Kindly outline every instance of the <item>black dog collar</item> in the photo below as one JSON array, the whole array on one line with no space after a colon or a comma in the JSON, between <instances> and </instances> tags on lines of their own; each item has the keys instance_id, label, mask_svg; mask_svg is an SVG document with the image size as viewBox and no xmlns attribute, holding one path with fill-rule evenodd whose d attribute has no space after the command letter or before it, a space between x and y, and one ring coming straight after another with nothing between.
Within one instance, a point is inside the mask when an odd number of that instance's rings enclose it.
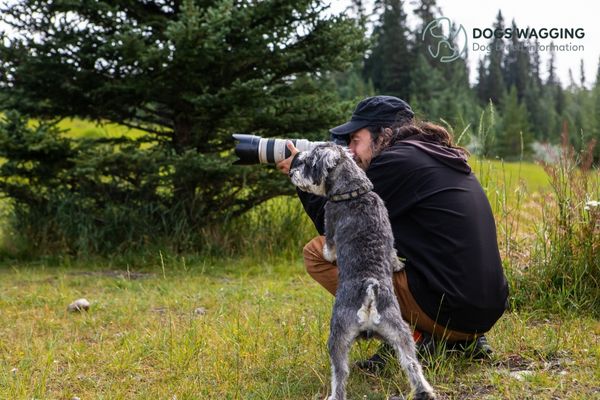
<instances>
[{"instance_id":1,"label":"black dog collar","mask_svg":"<svg viewBox=\"0 0 600 400\"><path fill-rule=\"evenodd\" d=\"M371 191L371 189L359 189L353 191L339 194L335 194L328 197L328 200L334 202L339 202L357 198Z\"/></svg>"}]
</instances>

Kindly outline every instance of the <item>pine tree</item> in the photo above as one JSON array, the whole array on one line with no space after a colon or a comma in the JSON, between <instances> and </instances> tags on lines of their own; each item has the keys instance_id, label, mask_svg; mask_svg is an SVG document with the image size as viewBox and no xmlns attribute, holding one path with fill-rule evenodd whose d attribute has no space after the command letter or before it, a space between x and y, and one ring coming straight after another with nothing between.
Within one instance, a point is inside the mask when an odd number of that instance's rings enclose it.
<instances>
[{"instance_id":1,"label":"pine tree","mask_svg":"<svg viewBox=\"0 0 600 400\"><path fill-rule=\"evenodd\" d=\"M380 93L397 96L404 99L409 100L410 84L410 74L412 66L409 49L408 30L406 19L407 17L403 9L403 2L399 0L381 0L376 4L382 10L379 20L374 30L375 44L364 63L364 76L366 80L371 80L376 91Z\"/></svg>"},{"instance_id":2,"label":"pine tree","mask_svg":"<svg viewBox=\"0 0 600 400\"><path fill-rule=\"evenodd\" d=\"M543 91L543 96L547 96L546 101L548 106L547 110L549 118L549 130L548 134L550 139L557 142L560 138L560 133L562 129L562 125L564 120L565 98L563 90L559 79L556 73L556 56L555 51L551 50L548 62L548 76ZM551 41L551 47L553 44Z\"/></svg>"},{"instance_id":3,"label":"pine tree","mask_svg":"<svg viewBox=\"0 0 600 400\"><path fill-rule=\"evenodd\" d=\"M575 91L577 89L577 85L574 78L573 73L571 68L568 69L569 83L569 90Z\"/></svg>"},{"instance_id":4,"label":"pine tree","mask_svg":"<svg viewBox=\"0 0 600 400\"><path fill-rule=\"evenodd\" d=\"M564 119L568 122L570 135L570 142L577 151L583 151L587 146L593 137L597 118L594 115L594 99L593 92L584 86L583 87L573 84L569 89L564 91L565 99Z\"/></svg>"},{"instance_id":5,"label":"pine tree","mask_svg":"<svg viewBox=\"0 0 600 400\"><path fill-rule=\"evenodd\" d=\"M232 133L242 131L266 136L324 138L327 128L343 121L345 114L327 77L330 71L343 70L360 57L366 47L363 30L351 18L325 15L326 3L316 0L240 1L217 0L208 2L196 0L156 2L142 0L90 1L76 2L68 0L21 0L3 4L0 18L16 32L12 39L0 41L0 110L15 109L31 117L52 119L74 117L121 124L144 130L146 147L128 146L128 151L142 159L152 152L161 155L167 164L157 165L152 178L161 184L149 189L147 208L159 201L147 220L162 223L163 210L185 209L185 219L196 231L207 223L221 220L227 215L237 215L279 194L293 192L274 168L232 167ZM143 168L123 178L91 168L99 187L108 182L119 188L135 185L127 180L147 179ZM67 194L83 190L83 179L60 183ZM127 198L110 197L89 200L104 207L118 201L127 206ZM109 157L122 146L114 139L113 150L95 154ZM101 189L85 195L103 196ZM128 143L134 139L119 138Z\"/></svg>"},{"instance_id":6,"label":"pine tree","mask_svg":"<svg viewBox=\"0 0 600 400\"><path fill-rule=\"evenodd\" d=\"M530 62L531 68L531 74L534 80L535 85L541 88L542 84L541 73L541 63L539 51L539 41L536 37L532 45L530 41L529 46L533 45L536 51L531 53L531 58Z\"/></svg>"},{"instance_id":7,"label":"pine tree","mask_svg":"<svg viewBox=\"0 0 600 400\"><path fill-rule=\"evenodd\" d=\"M525 86L524 101L528 111L529 119L529 125L533 134L536 139L541 140L547 137L548 125L548 109L541 107L542 97L542 81L540 75L541 62L539 52L539 42L537 37L534 42L526 42L529 48L534 47L536 51L530 52L530 58L528 63L530 67L527 81Z\"/></svg>"},{"instance_id":8,"label":"pine tree","mask_svg":"<svg viewBox=\"0 0 600 400\"><path fill-rule=\"evenodd\" d=\"M417 27L414 33L415 40L413 50L415 56L420 53L424 55L428 55L428 49L438 49L438 40L432 34L423 35L425 28L440 14L440 10L436 3L436 0L420 0L413 12L420 22ZM425 58L433 68L438 68L440 63L439 61L429 56ZM436 31L437 27L431 30ZM439 32L439 34L443 34L443 32Z\"/></svg>"},{"instance_id":9,"label":"pine tree","mask_svg":"<svg viewBox=\"0 0 600 400\"><path fill-rule=\"evenodd\" d=\"M506 100L503 116L503 124L501 132L498 139L498 154L503 157L508 158L514 158L530 152L530 146L532 139L529 128L527 115L527 111L524 104L519 104L516 87L512 86L509 91Z\"/></svg>"},{"instance_id":10,"label":"pine tree","mask_svg":"<svg viewBox=\"0 0 600 400\"><path fill-rule=\"evenodd\" d=\"M557 84L558 80L556 74L556 65L555 67L556 60L556 56L555 51L551 50L548 61L548 77L547 75L546 85L552 86ZM553 44L553 42L551 42L551 47Z\"/></svg>"},{"instance_id":11,"label":"pine tree","mask_svg":"<svg viewBox=\"0 0 600 400\"><path fill-rule=\"evenodd\" d=\"M484 58L479 60L477 72L477 77L478 81L475 87L477 97L482 104L486 101L487 93L487 72L485 64Z\"/></svg>"},{"instance_id":12,"label":"pine tree","mask_svg":"<svg viewBox=\"0 0 600 400\"><path fill-rule=\"evenodd\" d=\"M448 88L448 83L444 78L443 64L429 55L429 49L438 49L437 39L430 34L424 35L425 28L435 19L439 11L435 0L422 0L415 6L414 13L419 20L414 35L415 39L412 48L411 57L414 61L413 67L411 71L410 94L411 105L420 117L434 121L441 117L448 117L450 110L442 110L442 91Z\"/></svg>"},{"instance_id":13,"label":"pine tree","mask_svg":"<svg viewBox=\"0 0 600 400\"><path fill-rule=\"evenodd\" d=\"M443 32L441 27L435 27L431 25L440 12L435 0L423 0L416 7L415 14L420 20L414 33L415 41L412 52L415 62L411 75L411 83L410 92L411 104L421 116L440 123L442 119L452 127L460 132L471 122L477 119L477 113L474 96L469 84L466 55L449 62L441 62L442 57L446 56L450 57L454 55L454 49L459 49L459 44L453 41L456 35L457 27L453 25L448 27L450 32ZM441 34L450 42L450 46L439 46L439 38ZM431 57L430 48L441 51L437 58ZM424 34L426 28L431 30ZM431 31L436 32L435 38Z\"/></svg>"},{"instance_id":14,"label":"pine tree","mask_svg":"<svg viewBox=\"0 0 600 400\"><path fill-rule=\"evenodd\" d=\"M414 68L411 73L410 100L411 105L419 117L434 121L441 117L446 118L450 115L451 111L443 108L442 101L442 92L447 89L447 84L441 72L430 65L427 56L421 53L417 53Z\"/></svg>"},{"instance_id":15,"label":"pine tree","mask_svg":"<svg viewBox=\"0 0 600 400\"><path fill-rule=\"evenodd\" d=\"M526 49L525 42L521 42L516 34L513 34L511 40L511 45L507 53L504 64L504 82L507 88L509 88L514 85L517 91L518 101L522 101L525 95L527 84L531 80L529 55ZM517 32L517 26L514 20L512 22L512 28L513 32Z\"/></svg>"},{"instance_id":16,"label":"pine tree","mask_svg":"<svg viewBox=\"0 0 600 400\"><path fill-rule=\"evenodd\" d=\"M376 95L372 80L364 81L362 74L362 62L347 71L340 72L333 74L334 79L336 84L337 92L341 100L348 101L355 104L362 99Z\"/></svg>"},{"instance_id":17,"label":"pine tree","mask_svg":"<svg viewBox=\"0 0 600 400\"><path fill-rule=\"evenodd\" d=\"M494 37L491 41L491 48L489 56L488 71L486 79L486 84L485 97L483 100L486 102L490 100L501 109L506 90L503 75L503 67L505 47L504 41L502 37ZM504 31L504 20L501 11L499 11L494 25L494 29Z\"/></svg>"}]
</instances>

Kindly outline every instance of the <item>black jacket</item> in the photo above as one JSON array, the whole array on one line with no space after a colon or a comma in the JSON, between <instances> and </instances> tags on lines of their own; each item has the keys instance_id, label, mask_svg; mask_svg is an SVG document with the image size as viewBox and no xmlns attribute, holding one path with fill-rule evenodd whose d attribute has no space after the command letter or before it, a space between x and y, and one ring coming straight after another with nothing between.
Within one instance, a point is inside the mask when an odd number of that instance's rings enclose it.
<instances>
[{"instance_id":1,"label":"black jacket","mask_svg":"<svg viewBox=\"0 0 600 400\"><path fill-rule=\"evenodd\" d=\"M373 159L367 171L367 175L373 183L375 192L383 199L389 212L398 255L406 258L406 270L409 287L416 301L429 317L453 330L470 333L488 331L503 313L507 305L508 287L503 271L497 244L495 223L489 202L482 188L461 153L456 150L435 144L413 140L405 140L397 143ZM324 234L324 210L325 198L298 191L300 199L320 234Z\"/></svg>"}]
</instances>

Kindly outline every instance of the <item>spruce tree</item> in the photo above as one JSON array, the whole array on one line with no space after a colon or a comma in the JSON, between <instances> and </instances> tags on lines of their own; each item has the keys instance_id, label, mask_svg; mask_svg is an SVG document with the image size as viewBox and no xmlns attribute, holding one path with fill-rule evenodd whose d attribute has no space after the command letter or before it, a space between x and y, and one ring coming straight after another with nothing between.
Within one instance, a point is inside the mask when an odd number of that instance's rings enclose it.
<instances>
[{"instance_id":1,"label":"spruce tree","mask_svg":"<svg viewBox=\"0 0 600 400\"><path fill-rule=\"evenodd\" d=\"M535 46L536 51L531 53L531 58L530 62L531 68L531 74L535 84L538 88L542 86L541 71L541 63L539 51L539 41L537 37L533 42L529 42L528 46Z\"/></svg>"},{"instance_id":2,"label":"spruce tree","mask_svg":"<svg viewBox=\"0 0 600 400\"><path fill-rule=\"evenodd\" d=\"M481 103L485 103L487 96L487 71L485 63L485 58L481 58L478 63L477 76L477 83L475 87L475 92L476 90L477 97Z\"/></svg>"},{"instance_id":3,"label":"spruce tree","mask_svg":"<svg viewBox=\"0 0 600 400\"><path fill-rule=\"evenodd\" d=\"M478 116L472 91L470 87L466 62L467 55L458 58L450 62L441 62L442 56L453 56L454 49L462 50L454 40L457 30L455 25L449 26L449 32L443 32L441 27L433 27L430 23L438 17L440 12L435 0L421 0L415 10L415 15L420 19L415 32L415 42L413 48L413 57L415 61L411 76L411 87L410 91L411 103L414 107L423 117L437 122L446 121L452 128L461 132L470 123L474 123ZM450 46L440 46L440 36L450 41ZM431 57L430 48L441 51L437 58ZM428 26L431 30L423 34Z\"/></svg>"},{"instance_id":4,"label":"spruce tree","mask_svg":"<svg viewBox=\"0 0 600 400\"><path fill-rule=\"evenodd\" d=\"M3 4L0 14L1 21L10 26L15 35L0 41L0 110L16 110L30 117L49 120L73 117L120 124L144 130L143 146L134 146L132 138L106 139L90 150L89 179L77 178L67 169L56 175L65 179L56 184L75 201L80 198L97 205L87 211L91 221L106 221L99 215L117 201L135 208L139 204L127 200L139 181L150 180L156 184L147 187L148 193L148 220L163 224L164 210L181 210L181 219L172 221L171 229L176 229L179 221L188 225L192 235L207 224L241 213L279 194L292 192L292 187L275 168L233 166L231 133L244 132L265 136L327 138L327 128L343 121L348 110L340 107L334 88L328 81L330 71L343 70L360 57L366 47L363 31L354 20L344 16L327 15L325 2L317 0L269 0L265 1L193 0L173 1L127 0L107 1L22 0ZM112 170L103 170L102 163L117 156L129 157L129 161ZM43 196L54 189L45 187L35 189L46 206L50 203ZM154 170L135 169L135 159L145 159L144 166ZM3 190L19 181L5 176ZM110 197L108 188L128 195ZM132 175L117 178L120 169ZM152 163L152 153L163 161ZM80 148L80 142L72 142L71 148ZM32 201L29 208L41 204ZM110 144L110 150L100 150Z\"/></svg>"},{"instance_id":5,"label":"spruce tree","mask_svg":"<svg viewBox=\"0 0 600 400\"><path fill-rule=\"evenodd\" d=\"M508 158L514 158L530 153L531 136L528 121L527 111L524 104L519 104L516 87L512 86L509 91L506 100L503 115L503 124L502 129L498 138L498 154L503 157Z\"/></svg>"},{"instance_id":6,"label":"spruce tree","mask_svg":"<svg viewBox=\"0 0 600 400\"><path fill-rule=\"evenodd\" d=\"M415 16L420 20L415 31L415 41L413 49L415 54L420 53L426 56L429 48L438 50L438 38L435 38L433 34L423 35L425 28L440 15L440 10L436 3L436 0L420 0L414 10ZM440 60L434 59L429 55L426 59L433 68L440 68ZM433 27L432 32L434 32L439 36L443 35L443 32L436 32L439 28ZM447 49L442 49L443 51Z\"/></svg>"},{"instance_id":7,"label":"spruce tree","mask_svg":"<svg viewBox=\"0 0 600 400\"><path fill-rule=\"evenodd\" d=\"M561 134L564 117L563 113L565 104L565 99L562 87L559 79L556 73L556 54L552 49L548 61L548 74L543 91L543 96L546 110L548 117L548 132L547 134L551 141L559 142ZM553 44L551 41L551 47Z\"/></svg>"},{"instance_id":8,"label":"spruce tree","mask_svg":"<svg viewBox=\"0 0 600 400\"><path fill-rule=\"evenodd\" d=\"M542 81L540 75L541 62L538 49L539 45L537 37L534 42L528 41L527 46L535 46L535 51L530 53L528 79L525 86L524 100L529 116L529 124L532 133L536 139L541 140L544 138L548 129L548 110L542 107Z\"/></svg>"},{"instance_id":9,"label":"spruce tree","mask_svg":"<svg viewBox=\"0 0 600 400\"><path fill-rule=\"evenodd\" d=\"M514 85L517 91L517 96L520 102L524 98L527 85L531 78L530 69L530 64L529 55L527 51L525 41L520 41L517 35L513 34L511 41L511 45L508 49L504 65L504 82L507 88L509 88ZM518 28L514 19L512 22L512 29L514 33Z\"/></svg>"},{"instance_id":10,"label":"spruce tree","mask_svg":"<svg viewBox=\"0 0 600 400\"><path fill-rule=\"evenodd\" d=\"M485 104L490 100L501 109L506 90L504 81L503 66L505 54L505 44L503 38L494 36L490 42L491 48L489 55L488 70L487 75L485 80L486 84L485 90L483 92L485 97L482 99ZM493 26L495 30L504 31L504 20L500 9L496 17L496 21Z\"/></svg>"},{"instance_id":11,"label":"spruce tree","mask_svg":"<svg viewBox=\"0 0 600 400\"><path fill-rule=\"evenodd\" d=\"M406 21L407 17L403 9L403 0L381 0L375 3L381 14L379 20L374 29L374 45L364 64L364 76L366 80L371 80L375 89L379 93L396 96L409 101L409 90L411 79L412 60L409 50L409 32Z\"/></svg>"}]
</instances>

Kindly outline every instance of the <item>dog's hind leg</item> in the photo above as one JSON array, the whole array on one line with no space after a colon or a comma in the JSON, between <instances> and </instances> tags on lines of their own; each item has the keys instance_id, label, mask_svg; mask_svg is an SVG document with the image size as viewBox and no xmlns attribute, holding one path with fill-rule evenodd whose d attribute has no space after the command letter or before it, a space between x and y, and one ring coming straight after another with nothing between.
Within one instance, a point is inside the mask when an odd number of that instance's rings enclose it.
<instances>
[{"instance_id":1,"label":"dog's hind leg","mask_svg":"<svg viewBox=\"0 0 600 400\"><path fill-rule=\"evenodd\" d=\"M357 332L352 332L339 321L335 321L335 316L332 320L330 334L328 342L328 348L330 357L332 373L332 379L331 386L332 388L331 395L328 400L346 400L346 383L349 373L348 355L352 344L357 335Z\"/></svg>"},{"instance_id":2,"label":"dog's hind leg","mask_svg":"<svg viewBox=\"0 0 600 400\"><path fill-rule=\"evenodd\" d=\"M402 368L405 370L414 393L414 400L432 400L436 399L433 389L424 377L421 366L416 356L415 344L408 324L403 320L399 312L383 318L378 333L394 348Z\"/></svg>"}]
</instances>

